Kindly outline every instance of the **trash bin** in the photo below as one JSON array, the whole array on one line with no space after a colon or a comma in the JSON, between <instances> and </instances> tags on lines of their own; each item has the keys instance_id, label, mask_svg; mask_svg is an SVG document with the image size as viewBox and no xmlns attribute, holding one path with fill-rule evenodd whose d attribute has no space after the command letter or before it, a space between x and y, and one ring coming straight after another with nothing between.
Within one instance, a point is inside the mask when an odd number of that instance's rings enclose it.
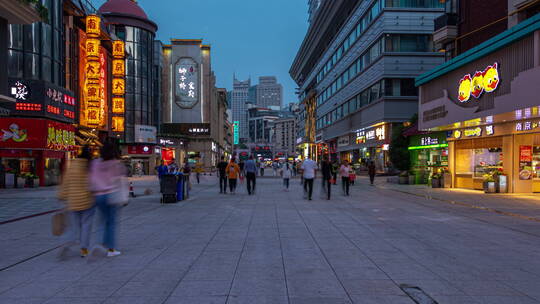
<instances>
[{"instance_id":1,"label":"trash bin","mask_svg":"<svg viewBox=\"0 0 540 304\"><path fill-rule=\"evenodd\" d=\"M161 191L162 195L161 202L162 204L169 203L176 203L177 201L177 176L173 174L167 174L162 176L161 185Z\"/></svg>"}]
</instances>

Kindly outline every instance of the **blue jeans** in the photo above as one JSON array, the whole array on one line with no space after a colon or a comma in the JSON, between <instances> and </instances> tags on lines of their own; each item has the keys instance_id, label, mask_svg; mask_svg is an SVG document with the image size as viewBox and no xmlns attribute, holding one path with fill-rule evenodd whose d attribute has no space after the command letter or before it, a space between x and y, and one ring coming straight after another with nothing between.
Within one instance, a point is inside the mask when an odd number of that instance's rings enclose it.
<instances>
[{"instance_id":1,"label":"blue jeans","mask_svg":"<svg viewBox=\"0 0 540 304\"><path fill-rule=\"evenodd\" d=\"M100 212L103 220L103 240L102 242L103 246L109 249L115 249L116 233L117 207L108 203L109 198L110 194L106 194L102 195L96 195L96 205Z\"/></svg>"},{"instance_id":2,"label":"blue jeans","mask_svg":"<svg viewBox=\"0 0 540 304\"><path fill-rule=\"evenodd\" d=\"M69 241L75 241L79 240L81 248L89 249L90 238L95 211L95 208L93 207L88 209L80 211L70 211L69 214L70 223L69 226Z\"/></svg>"}]
</instances>

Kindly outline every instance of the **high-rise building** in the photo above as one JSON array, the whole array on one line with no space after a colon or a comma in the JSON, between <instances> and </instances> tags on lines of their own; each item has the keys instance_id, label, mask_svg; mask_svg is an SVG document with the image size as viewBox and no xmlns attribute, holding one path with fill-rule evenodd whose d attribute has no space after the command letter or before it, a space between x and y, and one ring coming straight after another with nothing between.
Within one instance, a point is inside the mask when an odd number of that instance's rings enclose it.
<instances>
[{"instance_id":1,"label":"high-rise building","mask_svg":"<svg viewBox=\"0 0 540 304\"><path fill-rule=\"evenodd\" d=\"M443 62L443 54L434 51L431 33L435 20L444 10L444 4L437 0L415 1L354 1L337 0L321 2L290 70L291 75L298 85L301 108L300 117L305 117L301 123L305 131L300 143L304 153L313 157L328 153L332 159L348 159L354 161L369 158L374 160L379 170L385 170L389 163L388 148L392 126L409 120L417 111L418 93L414 81L415 77Z\"/></svg>"},{"instance_id":2,"label":"high-rise building","mask_svg":"<svg viewBox=\"0 0 540 304\"><path fill-rule=\"evenodd\" d=\"M277 78L274 76L263 76L259 78L259 84L250 88L250 92L249 96L251 102L260 107L282 107L283 94L283 90L282 85L277 82Z\"/></svg>"},{"instance_id":3,"label":"high-rise building","mask_svg":"<svg viewBox=\"0 0 540 304\"><path fill-rule=\"evenodd\" d=\"M284 157L290 156L294 156L296 147L295 143L296 141L296 123L295 118L291 113L287 116L274 121L274 131L275 153L280 153L281 152Z\"/></svg>"},{"instance_id":4,"label":"high-rise building","mask_svg":"<svg viewBox=\"0 0 540 304\"><path fill-rule=\"evenodd\" d=\"M311 23L314 17L320 6L322 1L325 1L323 0L308 0L308 22Z\"/></svg>"},{"instance_id":5,"label":"high-rise building","mask_svg":"<svg viewBox=\"0 0 540 304\"><path fill-rule=\"evenodd\" d=\"M233 89L230 93L230 101L232 113L232 117L233 123L237 122L238 126L240 142L246 142L249 136L248 132L247 109L247 104L250 100L249 93L251 85L251 81L250 79L243 81L237 80L235 76L233 79Z\"/></svg>"}]
</instances>

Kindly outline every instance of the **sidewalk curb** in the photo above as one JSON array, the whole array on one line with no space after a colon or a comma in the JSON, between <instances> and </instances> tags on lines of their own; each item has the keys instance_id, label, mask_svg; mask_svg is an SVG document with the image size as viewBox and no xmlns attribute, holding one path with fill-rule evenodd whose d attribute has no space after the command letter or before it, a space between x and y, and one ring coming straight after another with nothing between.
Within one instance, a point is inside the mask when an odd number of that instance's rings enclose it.
<instances>
[{"instance_id":1,"label":"sidewalk curb","mask_svg":"<svg viewBox=\"0 0 540 304\"><path fill-rule=\"evenodd\" d=\"M435 200L449 204L454 205L471 208L471 209L475 209L482 210L502 215L514 217L522 219L536 222L540 222L540 218L532 217L527 216L511 212L503 211L496 209L488 207L479 206L472 204L452 200L448 200L436 197L429 195L419 194L402 190L394 189L382 186L376 186L377 188L396 192L410 195L423 198L430 200Z\"/></svg>"}]
</instances>

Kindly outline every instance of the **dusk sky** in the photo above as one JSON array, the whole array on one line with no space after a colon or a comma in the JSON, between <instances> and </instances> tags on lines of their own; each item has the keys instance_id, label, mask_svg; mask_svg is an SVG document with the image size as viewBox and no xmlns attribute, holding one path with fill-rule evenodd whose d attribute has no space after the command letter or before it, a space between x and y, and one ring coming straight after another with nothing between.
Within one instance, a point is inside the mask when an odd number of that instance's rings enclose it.
<instances>
[{"instance_id":1,"label":"dusk sky","mask_svg":"<svg viewBox=\"0 0 540 304\"><path fill-rule=\"evenodd\" d=\"M307 0L143 0L138 0L139 4L145 11L151 20L158 24L157 38L168 44L171 38L185 39L202 38L204 43L212 45L212 63L217 79L217 86L232 89L233 72L242 81L251 76L252 84L257 84L259 76L276 76L284 89L284 104L298 100L293 89L297 86L287 73L307 30ZM106 0L93 0L94 5L99 8Z\"/></svg>"}]
</instances>

